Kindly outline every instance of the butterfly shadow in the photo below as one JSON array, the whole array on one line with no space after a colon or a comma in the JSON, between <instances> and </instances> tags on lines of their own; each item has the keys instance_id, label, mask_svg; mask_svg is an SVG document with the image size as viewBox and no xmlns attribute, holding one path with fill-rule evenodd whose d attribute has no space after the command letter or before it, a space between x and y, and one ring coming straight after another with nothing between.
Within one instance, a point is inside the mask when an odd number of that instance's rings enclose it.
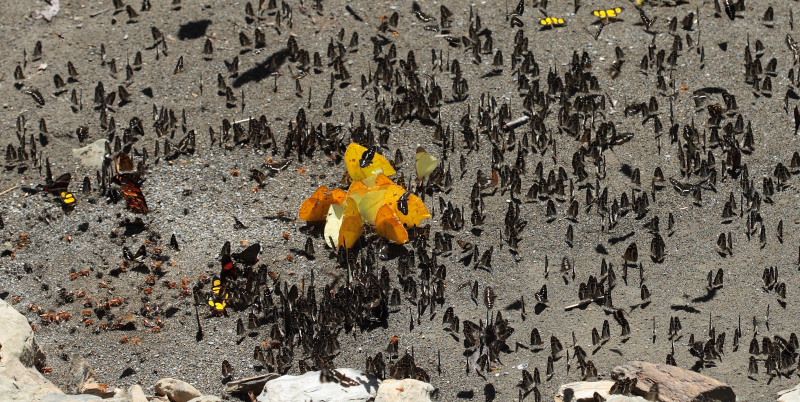
<instances>
[{"instance_id":1,"label":"butterfly shadow","mask_svg":"<svg viewBox=\"0 0 800 402\"><path fill-rule=\"evenodd\" d=\"M244 72L234 81L233 86L234 88L238 88L250 82L258 82L265 79L277 71L286 61L289 57L290 53L288 48L284 48L270 55L264 62L260 63Z\"/></svg>"}]
</instances>

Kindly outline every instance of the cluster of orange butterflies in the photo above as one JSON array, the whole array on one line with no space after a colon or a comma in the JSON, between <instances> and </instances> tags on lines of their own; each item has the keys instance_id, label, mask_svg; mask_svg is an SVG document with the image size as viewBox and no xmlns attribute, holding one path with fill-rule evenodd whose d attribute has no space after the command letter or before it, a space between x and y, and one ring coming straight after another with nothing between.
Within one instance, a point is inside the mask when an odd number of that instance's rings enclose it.
<instances>
[{"instance_id":1,"label":"cluster of orange butterflies","mask_svg":"<svg viewBox=\"0 0 800 402\"><path fill-rule=\"evenodd\" d=\"M377 152L376 147L366 148L356 143L350 143L345 154L345 162L352 182L348 190L337 188L331 189L323 185L302 204L299 213L300 218L308 222L325 221L324 236L326 243L333 248L341 247L350 248L355 245L364 232L365 223L373 225L377 234L396 244L403 244L409 241L408 228L419 226L422 221L432 216L421 198L395 183L390 177L395 175L396 171L387 158ZM430 174L439 162L423 150L417 150L417 173L420 178Z\"/></svg>"}]
</instances>

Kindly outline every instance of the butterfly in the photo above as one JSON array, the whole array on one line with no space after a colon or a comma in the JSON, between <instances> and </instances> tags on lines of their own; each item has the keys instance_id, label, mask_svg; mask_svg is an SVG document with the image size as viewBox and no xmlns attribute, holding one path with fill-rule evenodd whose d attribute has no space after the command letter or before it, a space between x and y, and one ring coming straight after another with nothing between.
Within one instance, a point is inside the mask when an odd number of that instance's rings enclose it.
<instances>
[{"instance_id":1,"label":"butterfly","mask_svg":"<svg viewBox=\"0 0 800 402\"><path fill-rule=\"evenodd\" d=\"M593 15L599 18L616 18L624 9L621 7L617 7L615 8L600 10L596 10L592 11Z\"/></svg>"},{"instance_id":2,"label":"butterfly","mask_svg":"<svg viewBox=\"0 0 800 402\"><path fill-rule=\"evenodd\" d=\"M367 187L370 188L376 187L380 188L384 188L388 185L397 184L393 180L383 173L379 173L374 176L370 176L360 181Z\"/></svg>"},{"instance_id":3,"label":"butterfly","mask_svg":"<svg viewBox=\"0 0 800 402\"><path fill-rule=\"evenodd\" d=\"M348 172L350 176L353 180L363 180L371 176L375 176L379 173L383 173L387 176L392 176L397 173L386 157L378 153L376 147L366 148L356 143L351 143L348 147L345 153L345 161Z\"/></svg>"},{"instance_id":4,"label":"butterfly","mask_svg":"<svg viewBox=\"0 0 800 402\"><path fill-rule=\"evenodd\" d=\"M227 291L227 287L223 281L218 278L214 278L212 284L212 293L210 298L208 302L210 306L214 308L215 311L219 312L223 312L227 306L227 301L230 297L230 295Z\"/></svg>"},{"instance_id":5,"label":"butterfly","mask_svg":"<svg viewBox=\"0 0 800 402\"><path fill-rule=\"evenodd\" d=\"M556 27L560 27L565 25L565 20L561 18L551 17L547 17L539 20L540 25L542 25L542 29L548 29Z\"/></svg>"},{"instance_id":6,"label":"butterfly","mask_svg":"<svg viewBox=\"0 0 800 402\"><path fill-rule=\"evenodd\" d=\"M117 181L121 183L121 191L126 200L128 209L136 213L146 214L149 211L147 205L145 198L141 189L141 185L144 181L139 173L123 173L116 176Z\"/></svg>"},{"instance_id":7,"label":"butterfly","mask_svg":"<svg viewBox=\"0 0 800 402\"><path fill-rule=\"evenodd\" d=\"M132 159L128 154L124 152L120 152L115 158L115 165L118 173L126 172L134 170L134 163Z\"/></svg>"},{"instance_id":8,"label":"butterfly","mask_svg":"<svg viewBox=\"0 0 800 402\"><path fill-rule=\"evenodd\" d=\"M398 185L389 186L386 192L384 198L385 203L394 209L398 217L403 223L409 227L419 226L423 220L431 218L431 214L421 198L414 194L408 192L402 187Z\"/></svg>"},{"instance_id":9,"label":"butterfly","mask_svg":"<svg viewBox=\"0 0 800 402\"><path fill-rule=\"evenodd\" d=\"M325 220L329 207L333 204L341 204L348 195L344 190L340 189L330 190L326 185L321 185L312 196L305 200L300 209L299 214L300 218L308 222Z\"/></svg>"},{"instance_id":10,"label":"butterfly","mask_svg":"<svg viewBox=\"0 0 800 402\"><path fill-rule=\"evenodd\" d=\"M340 205L331 205L327 214L324 232L325 241L327 245L333 248L343 246L349 248L353 247L363 233L363 223L362 216L358 208L358 203L354 198L350 197Z\"/></svg>"},{"instance_id":11,"label":"butterfly","mask_svg":"<svg viewBox=\"0 0 800 402\"><path fill-rule=\"evenodd\" d=\"M232 271L234 268L234 264L233 260L231 256L231 246L229 241L226 241L223 245L219 255L220 255L220 259L223 271L224 272Z\"/></svg>"},{"instance_id":12,"label":"butterfly","mask_svg":"<svg viewBox=\"0 0 800 402\"><path fill-rule=\"evenodd\" d=\"M254 265L259 262L259 256L262 249L259 243L256 243L246 248L240 253L234 253L230 255L234 260L243 264L248 265Z\"/></svg>"},{"instance_id":13,"label":"butterfly","mask_svg":"<svg viewBox=\"0 0 800 402\"><path fill-rule=\"evenodd\" d=\"M439 164L439 160L431 154L427 153L423 147L418 147L416 153L416 168L418 179L422 180L429 176L437 168Z\"/></svg>"},{"instance_id":14,"label":"butterfly","mask_svg":"<svg viewBox=\"0 0 800 402\"><path fill-rule=\"evenodd\" d=\"M71 173L65 173L54 180L48 183L42 187L44 191L48 192L54 195L59 195L63 192L66 192L68 187L71 180Z\"/></svg>"},{"instance_id":15,"label":"butterfly","mask_svg":"<svg viewBox=\"0 0 800 402\"><path fill-rule=\"evenodd\" d=\"M60 197L60 203L61 201L63 207L68 208L73 208L77 200L76 199L72 193L64 191L65 192L61 192Z\"/></svg>"},{"instance_id":16,"label":"butterfly","mask_svg":"<svg viewBox=\"0 0 800 402\"><path fill-rule=\"evenodd\" d=\"M372 189L362 197L357 194L351 197L356 200L358 205L358 208L364 221L371 224L375 224L378 211L381 206L385 204L385 199L386 189Z\"/></svg>"},{"instance_id":17,"label":"butterfly","mask_svg":"<svg viewBox=\"0 0 800 402\"><path fill-rule=\"evenodd\" d=\"M377 213L375 226L377 234L396 244L403 244L408 242L409 238L406 228L396 214L393 208L386 204L383 204L379 209Z\"/></svg>"},{"instance_id":18,"label":"butterfly","mask_svg":"<svg viewBox=\"0 0 800 402\"><path fill-rule=\"evenodd\" d=\"M74 194L73 194L68 191L62 191L59 199L57 199L61 202L61 206L65 209L64 210L68 212L75 208L75 204L78 200L76 199Z\"/></svg>"}]
</instances>

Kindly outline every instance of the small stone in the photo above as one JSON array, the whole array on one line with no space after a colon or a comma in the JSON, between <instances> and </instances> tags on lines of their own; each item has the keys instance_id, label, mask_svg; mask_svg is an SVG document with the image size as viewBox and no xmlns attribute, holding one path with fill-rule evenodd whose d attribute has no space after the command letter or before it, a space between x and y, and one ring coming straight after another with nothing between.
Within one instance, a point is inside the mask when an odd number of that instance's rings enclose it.
<instances>
[{"instance_id":1,"label":"small stone","mask_svg":"<svg viewBox=\"0 0 800 402\"><path fill-rule=\"evenodd\" d=\"M83 394L95 395L100 397L104 399L110 398L116 394L116 390L109 387L108 384L104 384L98 383L94 381L89 381L82 384L80 388L80 393Z\"/></svg>"},{"instance_id":2,"label":"small stone","mask_svg":"<svg viewBox=\"0 0 800 402\"><path fill-rule=\"evenodd\" d=\"M167 396L170 401L175 402L187 402L192 399L203 395L202 393L190 384L183 381L171 378L164 378L157 382L154 388L154 392L159 395Z\"/></svg>"},{"instance_id":3,"label":"small stone","mask_svg":"<svg viewBox=\"0 0 800 402\"><path fill-rule=\"evenodd\" d=\"M381 383L375 398L375 402L424 402L431 401L431 396L435 389L431 384L412 379L397 380L391 379L387 379Z\"/></svg>"}]
</instances>

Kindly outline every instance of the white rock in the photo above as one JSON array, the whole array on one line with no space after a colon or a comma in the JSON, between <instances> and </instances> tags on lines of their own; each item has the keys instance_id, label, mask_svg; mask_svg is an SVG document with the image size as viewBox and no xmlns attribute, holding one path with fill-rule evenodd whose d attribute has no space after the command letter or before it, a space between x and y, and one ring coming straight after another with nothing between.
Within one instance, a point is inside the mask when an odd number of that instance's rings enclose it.
<instances>
[{"instance_id":1,"label":"white rock","mask_svg":"<svg viewBox=\"0 0 800 402\"><path fill-rule=\"evenodd\" d=\"M606 400L606 402L649 402L648 400L642 397L638 396L616 395L610 395Z\"/></svg>"},{"instance_id":2,"label":"white rock","mask_svg":"<svg viewBox=\"0 0 800 402\"><path fill-rule=\"evenodd\" d=\"M435 389L431 384L412 379L397 380L391 379L387 379L381 383L375 398L375 402L422 402L431 401L431 395Z\"/></svg>"},{"instance_id":3,"label":"white rock","mask_svg":"<svg viewBox=\"0 0 800 402\"><path fill-rule=\"evenodd\" d=\"M203 395L202 393L189 383L179 380L171 378L164 378L157 382L154 388L154 392L159 395L163 395L168 397L171 402L187 402L192 399Z\"/></svg>"},{"instance_id":4,"label":"white rock","mask_svg":"<svg viewBox=\"0 0 800 402\"><path fill-rule=\"evenodd\" d=\"M130 395L131 402L148 402L145 394L141 386L137 384L130 387L128 391L129 397Z\"/></svg>"},{"instance_id":5,"label":"white rock","mask_svg":"<svg viewBox=\"0 0 800 402\"><path fill-rule=\"evenodd\" d=\"M555 397L555 402L577 402L594 401L593 395L596 392L602 397L607 399L610 395L609 392L615 381L607 381L600 381L588 382L588 381L569 383L561 386L558 393Z\"/></svg>"},{"instance_id":6,"label":"white rock","mask_svg":"<svg viewBox=\"0 0 800 402\"><path fill-rule=\"evenodd\" d=\"M191 399L189 402L222 402L222 399L216 396L210 395L204 395L199 397Z\"/></svg>"},{"instance_id":7,"label":"white rock","mask_svg":"<svg viewBox=\"0 0 800 402\"><path fill-rule=\"evenodd\" d=\"M800 383L794 387L790 389L786 389L778 392L778 397L777 402L800 402Z\"/></svg>"},{"instance_id":8,"label":"white rock","mask_svg":"<svg viewBox=\"0 0 800 402\"><path fill-rule=\"evenodd\" d=\"M46 394L64 394L61 390L53 384L34 368L34 362L37 356L42 356L34 337L33 332L26 318L6 302L0 298L0 322L2 326L0 333L0 396L3 401L38 401Z\"/></svg>"},{"instance_id":9,"label":"white rock","mask_svg":"<svg viewBox=\"0 0 800 402\"><path fill-rule=\"evenodd\" d=\"M360 383L349 388L332 382L320 383L320 371L308 372L299 376L286 375L267 382L264 389L257 399L258 402L288 402L312 400L316 402L364 402L374 397L380 384L379 378L358 370L345 368L336 369L336 371Z\"/></svg>"},{"instance_id":10,"label":"white rock","mask_svg":"<svg viewBox=\"0 0 800 402\"><path fill-rule=\"evenodd\" d=\"M98 396L87 394L82 394L68 395L56 393L50 393L43 396L38 402L82 402L99 401L104 400Z\"/></svg>"},{"instance_id":11,"label":"white rock","mask_svg":"<svg viewBox=\"0 0 800 402\"><path fill-rule=\"evenodd\" d=\"M107 153L108 140L104 139L100 139L84 147L75 149L72 150L73 156L80 160L81 164L87 167L98 169L102 167L103 161Z\"/></svg>"}]
</instances>

